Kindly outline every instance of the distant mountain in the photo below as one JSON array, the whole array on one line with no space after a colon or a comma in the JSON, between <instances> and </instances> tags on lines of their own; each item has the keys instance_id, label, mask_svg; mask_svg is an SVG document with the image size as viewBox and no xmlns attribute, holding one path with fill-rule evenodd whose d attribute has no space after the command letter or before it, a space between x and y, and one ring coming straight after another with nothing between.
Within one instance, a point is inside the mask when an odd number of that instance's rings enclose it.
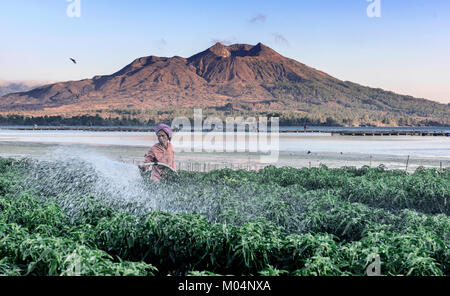
<instances>
[{"instance_id":1,"label":"distant mountain","mask_svg":"<svg viewBox=\"0 0 450 296\"><path fill-rule=\"evenodd\" d=\"M52 83L51 81L12 81L0 80L0 96L1 96L12 93L29 91L30 90L39 86Z\"/></svg>"},{"instance_id":2,"label":"distant mountain","mask_svg":"<svg viewBox=\"0 0 450 296\"><path fill-rule=\"evenodd\" d=\"M139 58L119 71L111 75L99 76L79 81L62 82L43 86L24 92L6 95L0 98L0 112L26 111L31 112L42 110L53 114L94 110L163 110L168 111L183 108L199 107L212 109L218 112L275 113L294 118L299 118L303 116L318 116L343 123L368 122L387 123L394 118L411 118L445 123L449 116L449 106L424 99L419 99L336 79L325 73L283 56L261 43L254 46L245 44L236 44L228 46L217 43L204 51L187 58L176 56L171 58L151 56Z\"/></svg>"}]
</instances>

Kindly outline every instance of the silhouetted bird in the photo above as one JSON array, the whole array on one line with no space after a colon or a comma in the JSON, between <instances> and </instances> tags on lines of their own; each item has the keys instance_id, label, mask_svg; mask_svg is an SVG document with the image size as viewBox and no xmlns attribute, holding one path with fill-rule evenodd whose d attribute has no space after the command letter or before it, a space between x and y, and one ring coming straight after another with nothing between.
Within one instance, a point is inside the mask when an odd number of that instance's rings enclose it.
<instances>
[{"instance_id":1,"label":"silhouetted bird","mask_svg":"<svg viewBox=\"0 0 450 296\"><path fill-rule=\"evenodd\" d=\"M308 151L307 154L311 154L311 151Z\"/></svg>"},{"instance_id":2,"label":"silhouetted bird","mask_svg":"<svg viewBox=\"0 0 450 296\"><path fill-rule=\"evenodd\" d=\"M70 58L71 61L75 64L76 64L76 60L72 58Z\"/></svg>"}]
</instances>

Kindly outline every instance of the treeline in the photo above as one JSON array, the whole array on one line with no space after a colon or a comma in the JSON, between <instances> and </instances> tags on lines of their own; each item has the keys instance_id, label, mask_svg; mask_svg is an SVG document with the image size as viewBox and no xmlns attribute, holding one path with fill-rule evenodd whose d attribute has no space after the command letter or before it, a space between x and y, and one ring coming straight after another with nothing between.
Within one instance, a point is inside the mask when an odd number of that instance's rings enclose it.
<instances>
[{"instance_id":1,"label":"treeline","mask_svg":"<svg viewBox=\"0 0 450 296\"><path fill-rule=\"evenodd\" d=\"M380 125L399 126L446 126L442 122L427 120L418 120L414 118L402 117L394 117L372 113L366 113L363 115L356 115L353 117L349 114L328 114L314 113L308 116L299 116L299 114L284 112L270 112L266 113L240 112L236 110L223 112L218 112L212 109L204 109L203 116L203 121L208 117L216 117L222 120L225 125L227 117L237 118L241 116L244 120L252 116L257 119L261 116L266 117L269 123L271 117L279 117L279 126L376 126ZM0 114L0 125L7 126L17 125L30 126L38 125L39 126L137 126L156 125L161 122L170 124L174 118L182 116L188 118L193 126L194 118L192 110L183 112L178 111L176 112L171 111L163 112L159 111L149 116L143 116L142 114L117 116L105 115L86 115L66 117L60 116L39 116L9 115L4 116Z\"/></svg>"},{"instance_id":2,"label":"treeline","mask_svg":"<svg viewBox=\"0 0 450 296\"><path fill-rule=\"evenodd\" d=\"M154 122L142 122L135 118L129 116L125 117L115 117L101 118L98 114L94 116L90 115L85 115L69 117L55 116L38 116L36 117L32 116L14 115L0 116L0 125L24 125L31 126L35 125L42 126L139 126L149 124L154 124Z\"/></svg>"},{"instance_id":3,"label":"treeline","mask_svg":"<svg viewBox=\"0 0 450 296\"><path fill-rule=\"evenodd\" d=\"M161 122L170 122L173 118L170 116L164 116L142 120L130 116L122 117L115 117L101 118L98 114L94 116L90 115L75 116L66 118L61 116L36 116L10 115L4 116L0 115L0 125L6 126L15 125L34 126L32 125L45 126L132 126L155 125ZM282 114L274 113L270 114L266 114L270 123L270 117L280 117L279 123L282 127L287 125L294 126L313 125L318 126L322 125L329 126L340 126L339 123L331 118L327 118L324 122L323 120L304 117L300 118L287 118L282 115ZM245 119L249 117L259 117L252 114L248 114L244 116L241 114L236 116L241 116ZM186 114L186 117L190 120L193 126L194 121L193 116ZM217 114L223 121L225 124L226 118ZM211 114L203 116L203 121L208 116L216 116L214 115Z\"/></svg>"}]
</instances>

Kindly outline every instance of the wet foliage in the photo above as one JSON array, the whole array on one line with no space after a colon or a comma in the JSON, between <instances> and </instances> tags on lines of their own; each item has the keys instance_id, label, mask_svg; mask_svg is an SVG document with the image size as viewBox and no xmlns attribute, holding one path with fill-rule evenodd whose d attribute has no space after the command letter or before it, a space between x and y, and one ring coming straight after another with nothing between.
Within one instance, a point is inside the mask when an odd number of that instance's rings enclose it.
<instances>
[{"instance_id":1,"label":"wet foliage","mask_svg":"<svg viewBox=\"0 0 450 296\"><path fill-rule=\"evenodd\" d=\"M303 169L266 167L258 172L226 169L206 173L181 171L170 175L162 183L152 183L147 176L141 176L136 167L90 156L68 158L55 156L49 160L22 160L0 159L0 274L7 275L277 275L365 275L374 255L380 256L382 275L450 275L450 171L420 168L413 174L377 167L331 169L326 167Z\"/></svg>"}]
</instances>

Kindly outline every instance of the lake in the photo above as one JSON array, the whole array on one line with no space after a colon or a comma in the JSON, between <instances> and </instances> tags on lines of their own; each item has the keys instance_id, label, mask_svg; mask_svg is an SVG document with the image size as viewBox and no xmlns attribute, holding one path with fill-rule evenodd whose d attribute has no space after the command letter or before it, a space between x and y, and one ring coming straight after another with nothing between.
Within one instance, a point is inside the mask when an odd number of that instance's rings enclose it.
<instances>
[{"instance_id":1,"label":"lake","mask_svg":"<svg viewBox=\"0 0 450 296\"><path fill-rule=\"evenodd\" d=\"M363 137L331 135L326 133L279 133L279 150L291 152L308 151L341 153L339 152L373 154L406 155L429 157L439 157L450 158L450 137L439 136L435 137L429 136L425 137L417 136L391 136ZM149 147L158 141L152 132L99 132L75 130L37 131L10 130L0 129L0 142L12 142L54 144L74 144L97 145L103 146L108 145L113 145L143 147ZM229 135L234 135L235 145L239 147L246 142L248 148L249 142L256 142L257 133L226 133L204 132L201 138L196 138L197 133L176 132L172 143L176 150L189 152L189 148L198 149L202 147L206 149L214 146L206 137L214 137L216 141L222 141L225 146Z\"/></svg>"},{"instance_id":2,"label":"lake","mask_svg":"<svg viewBox=\"0 0 450 296\"><path fill-rule=\"evenodd\" d=\"M326 133L287 133L279 133L278 142L274 141L267 137L268 143L273 144L272 149L278 149L279 158L276 165L313 166L322 163L337 167L345 165L373 165L389 163L396 163L394 167L403 167L406 159L409 155L412 167L421 165L438 167L442 166L450 166L450 137L440 136L368 136L362 137L333 135ZM33 157L42 155L59 146L69 147L81 154L85 151L95 151L100 154L122 159L130 159L134 161L140 159L157 140L153 132L125 132L65 130L44 131L40 130L30 131L11 129L0 129L0 156L7 157ZM204 133L199 137L190 133L180 132L175 134L172 140L178 161L221 162L257 162L260 150L254 153L249 153L249 148L253 143L258 147L259 139L257 133ZM240 153L222 153L217 151L217 147L223 148L230 144L236 148L241 147ZM216 148L215 153L211 148Z\"/></svg>"}]
</instances>

